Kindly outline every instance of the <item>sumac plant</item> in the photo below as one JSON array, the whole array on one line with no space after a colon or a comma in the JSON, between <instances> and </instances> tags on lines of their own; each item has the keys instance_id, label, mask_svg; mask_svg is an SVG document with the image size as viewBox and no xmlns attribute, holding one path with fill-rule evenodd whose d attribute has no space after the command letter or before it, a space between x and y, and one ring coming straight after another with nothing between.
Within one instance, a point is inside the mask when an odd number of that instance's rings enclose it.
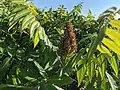
<instances>
[{"instance_id":1,"label":"sumac plant","mask_svg":"<svg viewBox=\"0 0 120 90\"><path fill-rule=\"evenodd\" d=\"M46 11L45 9L36 8L34 4L28 0L1 0L0 3L0 90L83 90L119 90L120 83L119 80L120 77L119 72L120 47L120 20L115 19L116 14L120 14L120 9L118 11L116 7L112 7L105 11L96 19L92 14L90 9L87 16L82 15L81 12L82 4L77 4L79 5L73 7L73 10L69 11L66 10L63 5L59 6L57 10L50 9Z\"/></svg>"}]
</instances>

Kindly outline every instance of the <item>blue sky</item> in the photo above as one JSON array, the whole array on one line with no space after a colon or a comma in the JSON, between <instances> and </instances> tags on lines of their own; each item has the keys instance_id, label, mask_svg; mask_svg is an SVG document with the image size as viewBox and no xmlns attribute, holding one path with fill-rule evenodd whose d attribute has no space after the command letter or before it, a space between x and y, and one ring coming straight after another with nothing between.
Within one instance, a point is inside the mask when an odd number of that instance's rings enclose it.
<instances>
[{"instance_id":1,"label":"blue sky","mask_svg":"<svg viewBox=\"0 0 120 90\"><path fill-rule=\"evenodd\" d=\"M62 4L66 6L65 7L69 10L70 10L74 7L73 6L78 4L82 2L83 2L83 6L82 13L86 15L89 9L92 11L93 15L95 15L95 16L101 12L112 6L115 6L120 8L120 0L33 0L33 2L38 8L42 8L47 9L51 7L54 9L55 9L60 5Z\"/></svg>"}]
</instances>

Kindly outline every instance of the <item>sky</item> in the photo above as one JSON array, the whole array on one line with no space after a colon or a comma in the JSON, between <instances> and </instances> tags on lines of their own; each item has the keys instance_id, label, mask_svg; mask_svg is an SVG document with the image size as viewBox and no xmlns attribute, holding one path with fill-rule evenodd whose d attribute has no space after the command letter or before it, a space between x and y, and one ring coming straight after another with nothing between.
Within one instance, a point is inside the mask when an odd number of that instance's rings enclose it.
<instances>
[{"instance_id":1,"label":"sky","mask_svg":"<svg viewBox=\"0 0 120 90\"><path fill-rule=\"evenodd\" d=\"M66 8L69 10L72 10L73 6L78 4L82 2L83 2L83 6L82 11L83 14L87 15L89 8L91 10L94 16L95 16L101 13L110 7L115 6L119 8L120 8L120 0L33 0L33 3L39 8L48 9L52 7L54 9L56 9L58 6L63 4L65 7Z\"/></svg>"}]
</instances>

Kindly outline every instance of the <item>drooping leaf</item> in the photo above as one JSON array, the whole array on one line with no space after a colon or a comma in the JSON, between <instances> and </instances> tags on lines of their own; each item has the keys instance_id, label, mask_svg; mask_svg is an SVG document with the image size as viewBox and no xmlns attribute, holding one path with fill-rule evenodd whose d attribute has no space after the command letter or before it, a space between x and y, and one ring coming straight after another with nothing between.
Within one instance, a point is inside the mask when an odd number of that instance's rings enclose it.
<instances>
[{"instance_id":1,"label":"drooping leaf","mask_svg":"<svg viewBox=\"0 0 120 90\"><path fill-rule=\"evenodd\" d=\"M115 58L115 56L113 56L107 60L109 61L109 62L111 66L115 73L116 77L118 77L118 66L117 62Z\"/></svg>"},{"instance_id":2,"label":"drooping leaf","mask_svg":"<svg viewBox=\"0 0 120 90\"><path fill-rule=\"evenodd\" d=\"M108 28L107 27L105 34L109 36L108 37L112 40L120 47L120 32L119 31Z\"/></svg>"},{"instance_id":3,"label":"drooping leaf","mask_svg":"<svg viewBox=\"0 0 120 90\"><path fill-rule=\"evenodd\" d=\"M22 22L22 30L28 26L30 22L34 17L31 13L30 14L26 16Z\"/></svg>"},{"instance_id":4,"label":"drooping leaf","mask_svg":"<svg viewBox=\"0 0 120 90\"><path fill-rule=\"evenodd\" d=\"M12 29L16 24L18 22L13 23L9 28L8 31Z\"/></svg>"},{"instance_id":5,"label":"drooping leaf","mask_svg":"<svg viewBox=\"0 0 120 90\"><path fill-rule=\"evenodd\" d=\"M55 49L56 51L57 47L53 46L49 39L48 38L48 37L45 33L45 31L43 27L39 27L38 30L40 40L43 40L47 46L48 45L51 49L52 47L54 51Z\"/></svg>"},{"instance_id":6,"label":"drooping leaf","mask_svg":"<svg viewBox=\"0 0 120 90\"><path fill-rule=\"evenodd\" d=\"M119 31L108 28L107 27L105 34L108 35L109 38L112 39L120 48L120 32Z\"/></svg>"},{"instance_id":7,"label":"drooping leaf","mask_svg":"<svg viewBox=\"0 0 120 90\"><path fill-rule=\"evenodd\" d=\"M95 66L94 62L91 61L90 65L88 62L87 71L89 79L90 83L91 82L95 71Z\"/></svg>"},{"instance_id":8,"label":"drooping leaf","mask_svg":"<svg viewBox=\"0 0 120 90\"><path fill-rule=\"evenodd\" d=\"M101 44L97 46L97 48L101 53L108 54L110 57L111 55L111 54L109 50L104 46Z\"/></svg>"},{"instance_id":9,"label":"drooping leaf","mask_svg":"<svg viewBox=\"0 0 120 90\"><path fill-rule=\"evenodd\" d=\"M118 9L116 7L112 7L110 8L105 11L104 12L104 13L109 12L113 13Z\"/></svg>"},{"instance_id":10,"label":"drooping leaf","mask_svg":"<svg viewBox=\"0 0 120 90\"><path fill-rule=\"evenodd\" d=\"M28 9L27 8L25 5L21 5L19 6L14 9L13 9L11 13L13 14L18 12L24 9Z\"/></svg>"},{"instance_id":11,"label":"drooping leaf","mask_svg":"<svg viewBox=\"0 0 120 90\"><path fill-rule=\"evenodd\" d=\"M25 23L24 24L22 28L23 31L25 29L30 27L27 26L31 26L31 25L35 20L35 18L33 17L30 19Z\"/></svg>"},{"instance_id":12,"label":"drooping leaf","mask_svg":"<svg viewBox=\"0 0 120 90\"><path fill-rule=\"evenodd\" d=\"M25 4L25 1L23 0L10 0L13 2L11 3L20 4Z\"/></svg>"},{"instance_id":13,"label":"drooping leaf","mask_svg":"<svg viewBox=\"0 0 120 90\"><path fill-rule=\"evenodd\" d=\"M114 42L107 38L104 38L102 42L111 50L120 55L120 47L117 46Z\"/></svg>"},{"instance_id":14,"label":"drooping leaf","mask_svg":"<svg viewBox=\"0 0 120 90\"><path fill-rule=\"evenodd\" d=\"M108 9L99 15L99 19L102 19L106 17L113 16L115 12L117 9L116 7L112 7Z\"/></svg>"},{"instance_id":15,"label":"drooping leaf","mask_svg":"<svg viewBox=\"0 0 120 90\"><path fill-rule=\"evenodd\" d=\"M84 66L79 70L77 71L77 75L78 85L79 87L84 78L86 70L86 67Z\"/></svg>"},{"instance_id":16,"label":"drooping leaf","mask_svg":"<svg viewBox=\"0 0 120 90\"><path fill-rule=\"evenodd\" d=\"M116 27L116 28L120 29L120 20L111 20L110 23L112 26L112 27Z\"/></svg>"},{"instance_id":17,"label":"drooping leaf","mask_svg":"<svg viewBox=\"0 0 120 90\"><path fill-rule=\"evenodd\" d=\"M36 47L39 42L39 36L38 29L36 32L33 40L34 44L34 49Z\"/></svg>"},{"instance_id":18,"label":"drooping leaf","mask_svg":"<svg viewBox=\"0 0 120 90\"><path fill-rule=\"evenodd\" d=\"M101 55L97 58L99 59L97 60L99 64L98 67L99 72L102 80L104 80L105 76L105 64L104 57L105 56Z\"/></svg>"},{"instance_id":19,"label":"drooping leaf","mask_svg":"<svg viewBox=\"0 0 120 90\"><path fill-rule=\"evenodd\" d=\"M12 22L16 22L14 21L18 20L24 16L28 15L30 12L30 10L26 9L24 9L22 10L16 14Z\"/></svg>"},{"instance_id":20,"label":"drooping leaf","mask_svg":"<svg viewBox=\"0 0 120 90\"><path fill-rule=\"evenodd\" d=\"M35 17L37 14L38 14L34 6L32 4L28 6L30 7L29 8Z\"/></svg>"},{"instance_id":21,"label":"drooping leaf","mask_svg":"<svg viewBox=\"0 0 120 90\"><path fill-rule=\"evenodd\" d=\"M34 21L31 26L30 31L30 38L32 38L34 34L36 29L40 26L40 23L38 21Z\"/></svg>"},{"instance_id":22,"label":"drooping leaf","mask_svg":"<svg viewBox=\"0 0 120 90\"><path fill-rule=\"evenodd\" d=\"M115 81L112 76L108 73L106 71L106 75L109 81L110 85L112 89L113 90L117 90L118 87Z\"/></svg>"}]
</instances>

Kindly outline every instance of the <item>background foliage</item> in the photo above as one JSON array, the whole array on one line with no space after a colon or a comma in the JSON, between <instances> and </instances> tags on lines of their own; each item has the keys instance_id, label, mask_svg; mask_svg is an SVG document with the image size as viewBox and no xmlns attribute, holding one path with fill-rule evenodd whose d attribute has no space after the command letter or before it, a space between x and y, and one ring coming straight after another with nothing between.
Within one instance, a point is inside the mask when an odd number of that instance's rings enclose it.
<instances>
[{"instance_id":1,"label":"background foliage","mask_svg":"<svg viewBox=\"0 0 120 90\"><path fill-rule=\"evenodd\" d=\"M120 43L120 31L119 33L120 25L120 21L114 19L115 15L120 13L115 7L110 8L102 13L96 20L92 14L90 10L87 16L82 15L81 12L82 4L75 5L72 10L68 12L63 5L59 6L57 10L53 10L51 7L48 11L41 9L36 8L30 1L18 0L1 0L0 3L0 89L11 90L15 89L26 90L77 90L81 89L90 90L115 90L119 89L120 84L119 79L119 73ZM66 56L62 54L63 52L62 48L61 41L64 36L64 31L66 28L66 24L69 19L72 21L73 26L76 31L76 36L78 44L78 51Z\"/></svg>"}]
</instances>

